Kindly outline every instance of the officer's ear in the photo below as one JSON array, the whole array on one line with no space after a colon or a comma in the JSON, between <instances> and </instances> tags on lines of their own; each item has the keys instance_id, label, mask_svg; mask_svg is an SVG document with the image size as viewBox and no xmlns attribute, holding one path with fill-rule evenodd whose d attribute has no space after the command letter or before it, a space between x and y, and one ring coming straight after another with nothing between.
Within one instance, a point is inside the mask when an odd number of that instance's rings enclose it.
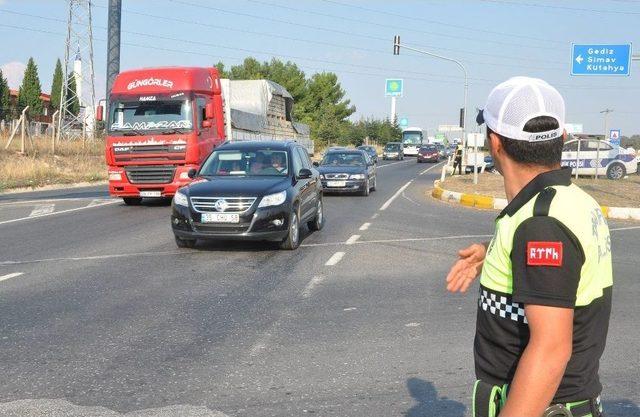
<instances>
[{"instance_id":1,"label":"officer's ear","mask_svg":"<svg viewBox=\"0 0 640 417\"><path fill-rule=\"evenodd\" d=\"M563 142L566 142L568 137L566 130L565 128L563 131L563 136L562 134L563 140Z\"/></svg>"},{"instance_id":2,"label":"officer's ear","mask_svg":"<svg viewBox=\"0 0 640 417\"><path fill-rule=\"evenodd\" d=\"M491 148L492 151L497 155L497 154L501 154L503 151L502 143L498 135L493 132L488 132L489 140L489 144Z\"/></svg>"}]
</instances>

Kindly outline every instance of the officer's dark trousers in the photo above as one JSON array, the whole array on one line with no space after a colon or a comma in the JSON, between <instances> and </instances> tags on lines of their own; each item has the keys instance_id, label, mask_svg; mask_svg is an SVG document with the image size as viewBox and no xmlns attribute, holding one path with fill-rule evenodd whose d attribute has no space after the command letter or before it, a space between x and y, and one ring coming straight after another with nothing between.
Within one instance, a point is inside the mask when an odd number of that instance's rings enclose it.
<instances>
[{"instance_id":1,"label":"officer's dark trousers","mask_svg":"<svg viewBox=\"0 0 640 417\"><path fill-rule=\"evenodd\" d=\"M454 160L453 173L455 174L456 167L458 168L458 172L460 176L462 174L461 169L462 165L461 162L461 158L455 158Z\"/></svg>"}]
</instances>

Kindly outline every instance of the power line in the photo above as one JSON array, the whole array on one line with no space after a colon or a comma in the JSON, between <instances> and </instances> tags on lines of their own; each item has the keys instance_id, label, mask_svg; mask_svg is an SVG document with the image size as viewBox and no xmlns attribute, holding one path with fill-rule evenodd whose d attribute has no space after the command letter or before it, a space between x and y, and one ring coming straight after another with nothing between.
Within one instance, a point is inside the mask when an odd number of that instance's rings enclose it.
<instances>
[{"instance_id":1,"label":"power line","mask_svg":"<svg viewBox=\"0 0 640 417\"><path fill-rule=\"evenodd\" d=\"M219 59L225 59L236 60L240 62L245 58L242 57L223 56L216 54L211 54L200 51L190 51L182 49L175 49L146 44L141 44L129 42L122 42L123 45L153 50L177 53L183 53L188 55L203 56L207 56ZM321 71L342 73L381 78L388 76L388 73L378 73L355 71L322 67L315 67L307 65L301 65L299 66ZM572 90L636 90L640 88L632 87L602 86L577 86L558 84L553 85ZM61 36L67 36L64 33L18 26L14 25L0 24L0 27ZM412 80L433 82L441 84L446 84L459 85L459 81L419 77L410 77L403 78ZM502 80L487 79L473 79L475 84L493 85ZM258 54L276 57L287 57L279 54L270 55L270 53L260 52L258 50ZM460 78L455 76L448 76L420 73L437 77ZM375 67L370 67L373 69L378 69L386 71L391 69ZM106 42L105 39L94 38L94 41ZM175 38L163 37L169 40L181 41ZM331 63L342 65L342 63L335 63L331 61L325 61ZM310 60L307 58L299 58L305 60ZM158 37L155 35L148 35L154 37ZM237 49L229 47L228 49Z\"/></svg>"},{"instance_id":2,"label":"power line","mask_svg":"<svg viewBox=\"0 0 640 417\"><path fill-rule=\"evenodd\" d=\"M545 46L539 46L518 44L514 43L488 39L480 39L476 38L429 31L421 30L415 28L411 28L368 21L337 15L303 9L287 6L259 0L244 0L251 3L258 4L314 15L344 20L350 22L371 25L398 30L409 30L413 33L419 33L432 36L463 40L475 42L492 43L503 45L514 46L537 49L549 49Z\"/></svg>"},{"instance_id":3,"label":"power line","mask_svg":"<svg viewBox=\"0 0 640 417\"><path fill-rule=\"evenodd\" d=\"M484 2L491 3L502 4L514 6L520 6L537 8L550 9L570 11L575 11L595 13L611 14L634 15L640 15L640 12L634 11L624 11L612 9L593 9L573 7L566 6L548 5L538 4L532 3L518 2L503 0L479 0Z\"/></svg>"},{"instance_id":4,"label":"power line","mask_svg":"<svg viewBox=\"0 0 640 417\"><path fill-rule=\"evenodd\" d=\"M345 49L362 51L384 55L388 55L388 52L376 49L336 44L328 42L319 41L290 37L282 35L240 29L224 26L203 23L195 21L156 15L130 10L125 10L126 13L132 14L169 21L174 21L187 24L199 25L216 29L220 29L262 36L269 36L294 41L315 43L327 46L338 47ZM565 67L559 66L547 66L523 65L493 62L484 62L465 60L467 62L482 65L487 65L505 67L534 69L549 70L562 69ZM54 18L4 9L0 9L0 12L58 22L63 22L63 20ZM476 53L477 55L486 56L493 58L508 59L514 59L513 57L482 53ZM438 49L466 53L475 53L473 52L448 48L422 46L427 48ZM94 25L95 28L108 29L104 26ZM123 30L123 32L135 34L140 33ZM140 36L150 36L150 34L144 33ZM105 7L95 5L93 7Z\"/></svg>"},{"instance_id":5,"label":"power line","mask_svg":"<svg viewBox=\"0 0 640 417\"><path fill-rule=\"evenodd\" d=\"M331 32L352 37L361 37L363 38L388 42L388 39L359 33L353 31L349 32L329 28L310 25L301 23L278 19L241 12L227 10L207 5L199 4L183 0L167 0L167 1L183 5L215 11L222 13L231 14L279 23L302 27L309 29ZM511 43L503 43L501 44L516 46L520 48L525 47L546 50L548 50L548 47L542 46L533 46ZM469 40L476 41L478 39L469 38L465 38ZM285 8L288 6L280 6Z\"/></svg>"},{"instance_id":6,"label":"power line","mask_svg":"<svg viewBox=\"0 0 640 417\"><path fill-rule=\"evenodd\" d=\"M373 13L381 14L387 16L392 16L410 20L421 21L432 24L435 24L458 29L476 32L506 36L514 38L528 39L542 42L551 43L564 44L564 42L553 39L548 39L540 38L524 35L520 35L511 33L471 28L465 26L452 24L453 23L439 21L431 19L426 19L421 17L404 15L392 12L375 9L370 8L353 4L348 4L333 0L319 0L324 2L350 8L366 11Z\"/></svg>"}]
</instances>

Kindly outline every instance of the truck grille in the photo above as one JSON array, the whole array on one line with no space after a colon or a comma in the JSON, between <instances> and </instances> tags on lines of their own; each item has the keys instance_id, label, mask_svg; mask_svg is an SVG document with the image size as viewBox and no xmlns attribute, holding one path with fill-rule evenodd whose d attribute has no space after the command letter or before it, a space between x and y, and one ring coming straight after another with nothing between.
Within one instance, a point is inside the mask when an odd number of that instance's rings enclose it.
<instances>
[{"instance_id":1,"label":"truck grille","mask_svg":"<svg viewBox=\"0 0 640 417\"><path fill-rule=\"evenodd\" d=\"M246 211L253 205L256 200L256 197L191 197L191 203L195 211L202 213L209 212L219 212L242 213Z\"/></svg>"},{"instance_id":2,"label":"truck grille","mask_svg":"<svg viewBox=\"0 0 640 417\"><path fill-rule=\"evenodd\" d=\"M175 166L135 166L131 167L124 167L129 181L133 184L160 184L171 183L174 177L175 170Z\"/></svg>"},{"instance_id":3,"label":"truck grille","mask_svg":"<svg viewBox=\"0 0 640 417\"><path fill-rule=\"evenodd\" d=\"M349 178L349 174L344 173L340 173L334 174L336 173L332 173L328 174L325 174L325 178L333 180L334 179L347 179Z\"/></svg>"}]
</instances>

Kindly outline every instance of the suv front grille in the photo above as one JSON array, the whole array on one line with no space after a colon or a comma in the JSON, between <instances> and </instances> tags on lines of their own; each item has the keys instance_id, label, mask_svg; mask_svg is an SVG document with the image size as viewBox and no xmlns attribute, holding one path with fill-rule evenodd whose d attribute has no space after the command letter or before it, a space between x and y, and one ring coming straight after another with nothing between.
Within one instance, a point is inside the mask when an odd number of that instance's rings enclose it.
<instances>
[{"instance_id":1,"label":"suv front grille","mask_svg":"<svg viewBox=\"0 0 640 417\"><path fill-rule=\"evenodd\" d=\"M175 166L132 166L130 167L125 167L125 171L129 180L133 184L160 184L171 183L174 177L175 171Z\"/></svg>"},{"instance_id":2,"label":"suv front grille","mask_svg":"<svg viewBox=\"0 0 640 417\"><path fill-rule=\"evenodd\" d=\"M191 203L195 211L202 213L211 212L243 213L249 209L253 205L256 200L256 197L191 197Z\"/></svg>"}]
</instances>

